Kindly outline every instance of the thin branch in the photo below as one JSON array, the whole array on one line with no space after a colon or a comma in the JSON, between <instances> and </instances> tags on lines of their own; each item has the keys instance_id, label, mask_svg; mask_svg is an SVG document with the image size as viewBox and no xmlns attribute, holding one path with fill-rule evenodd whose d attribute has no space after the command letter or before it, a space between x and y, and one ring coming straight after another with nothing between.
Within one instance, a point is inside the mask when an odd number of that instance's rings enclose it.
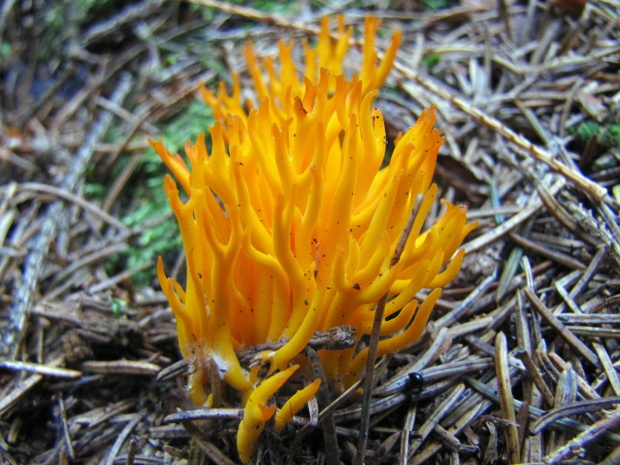
<instances>
[{"instance_id":1,"label":"thin branch","mask_svg":"<svg viewBox=\"0 0 620 465\"><path fill-rule=\"evenodd\" d=\"M68 221L64 201L57 201L50 205L45 219L31 249L24 262L23 284L18 288L13 305L9 309L9 322L5 328L0 343L0 353L11 360L15 359L22 339L28 315L37 286L43 263L51 242L56 235L60 223ZM94 125L88 136L76 154L74 161L69 172L61 183L61 189L70 192L74 191L83 177L88 163L97 145L105 135L112 122L112 114L108 111L103 111ZM132 82L131 76L127 73L122 75L110 100L118 103L122 102L130 91Z\"/></svg>"},{"instance_id":2,"label":"thin branch","mask_svg":"<svg viewBox=\"0 0 620 465\"><path fill-rule=\"evenodd\" d=\"M388 295L386 292L381 298L377 304L374 317L372 330L368 348L368 357L366 363L364 389L362 403L362 413L359 434L359 439L356 457L354 463L356 465L363 465L368 441L368 436L370 417L370 409L372 393L372 389L374 384L374 374L375 362L377 354L381 327ZM405 247L415 220L422 202L423 195L418 195L411 211L406 225L396 246L391 262L391 267L394 267L399 261Z\"/></svg>"}]
</instances>

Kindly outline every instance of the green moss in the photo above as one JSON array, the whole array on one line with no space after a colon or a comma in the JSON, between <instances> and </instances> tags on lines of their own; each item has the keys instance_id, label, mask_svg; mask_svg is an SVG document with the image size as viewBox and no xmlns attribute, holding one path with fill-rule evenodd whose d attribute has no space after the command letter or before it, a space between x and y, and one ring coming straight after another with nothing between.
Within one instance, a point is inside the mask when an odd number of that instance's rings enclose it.
<instances>
[{"instance_id":1,"label":"green moss","mask_svg":"<svg viewBox=\"0 0 620 465\"><path fill-rule=\"evenodd\" d=\"M599 144L606 148L611 148L620 147L620 122L606 124L602 124L591 121L584 121L569 129L569 133L576 135L581 142L586 143L593 137L597 137Z\"/></svg>"},{"instance_id":2,"label":"green moss","mask_svg":"<svg viewBox=\"0 0 620 465\"><path fill-rule=\"evenodd\" d=\"M125 252L119 255L109 262L108 267L117 271L120 267L127 270L142 266L152 261L153 266L137 273L132 278L135 286L139 288L152 284L156 276L154 263L156 257L181 248L182 242L174 217L170 216L165 220L157 225L143 231L132 243L130 248ZM146 222L168 215L170 211L169 203L163 191L161 174L155 179L149 179L133 193L139 200L133 209L120 220L129 227L138 227Z\"/></svg>"},{"instance_id":3,"label":"green moss","mask_svg":"<svg viewBox=\"0 0 620 465\"><path fill-rule=\"evenodd\" d=\"M154 150L149 149L144 154L132 178L118 200L117 215L123 224L130 228L138 228L148 222L153 222L159 218L168 217L164 220L131 239L129 250L110 258L106 264L106 273L113 275L123 271L154 263L157 257L181 250L182 241L176 220L173 215L163 189L163 179L168 170ZM161 137L170 151L182 153L188 137L194 142L200 132L208 132L208 126L214 122L210 108L200 101L196 100L180 113L161 127ZM113 179L120 175L130 158L122 157L113 167L107 179L101 179L94 166L89 170L85 191L88 198L99 203L103 202ZM154 265L133 275L132 280L137 288L156 284L156 271ZM111 142L118 142L122 136L112 130L105 139Z\"/></svg>"},{"instance_id":4,"label":"green moss","mask_svg":"<svg viewBox=\"0 0 620 465\"><path fill-rule=\"evenodd\" d=\"M208 133L208 127L213 124L213 114L211 109L202 101L197 99L193 102L173 119L168 122L162 129L162 139L166 145L167 149L173 152L180 152L184 147L188 139L194 141L200 133ZM159 166L161 166L161 162L155 154Z\"/></svg>"},{"instance_id":5,"label":"green moss","mask_svg":"<svg viewBox=\"0 0 620 465\"><path fill-rule=\"evenodd\" d=\"M130 227L137 226L155 218L170 214L170 206L163 190L163 177L168 171L159 157L154 151L149 151L145 156L140 170L144 181L133 194L137 200L135 207L122 219L123 223ZM175 218L171 215L167 220L154 227L144 231L138 239L135 247L131 247L124 255L124 267L128 269L141 266L161 255L182 249L182 241ZM169 151L181 153L189 137L193 142L199 134L208 131L208 126L214 123L211 109L201 101L195 100L175 118L166 123L162 128L162 139ZM156 272L154 267L140 272L133 277L134 283L137 287L145 286L155 280Z\"/></svg>"},{"instance_id":6,"label":"green moss","mask_svg":"<svg viewBox=\"0 0 620 465\"><path fill-rule=\"evenodd\" d=\"M425 55L424 55L421 61L422 66L426 68L430 71L431 70L437 65L438 65L441 59L441 55L440 55L436 53L430 53Z\"/></svg>"},{"instance_id":7,"label":"green moss","mask_svg":"<svg viewBox=\"0 0 620 465\"><path fill-rule=\"evenodd\" d=\"M273 0L232 0L230 3L251 8L257 10L272 13L287 13L299 6L299 2L294 0L281 1Z\"/></svg>"},{"instance_id":8,"label":"green moss","mask_svg":"<svg viewBox=\"0 0 620 465\"><path fill-rule=\"evenodd\" d=\"M450 3L449 0L422 0L422 4L429 10L433 10L434 11L446 8L451 5L451 1Z\"/></svg>"}]
</instances>

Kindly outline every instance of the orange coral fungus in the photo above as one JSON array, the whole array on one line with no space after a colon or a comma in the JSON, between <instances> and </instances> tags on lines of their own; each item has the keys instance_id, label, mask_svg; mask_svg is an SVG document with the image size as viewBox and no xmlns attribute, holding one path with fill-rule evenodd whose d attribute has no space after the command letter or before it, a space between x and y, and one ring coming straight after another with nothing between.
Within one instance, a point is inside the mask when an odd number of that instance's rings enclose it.
<instances>
[{"instance_id":1,"label":"orange coral fungus","mask_svg":"<svg viewBox=\"0 0 620 465\"><path fill-rule=\"evenodd\" d=\"M268 400L289 378L303 358L300 354L315 333L344 325L355 327L358 344L371 330L375 305L386 292L388 297L379 346L379 355L403 349L419 337L443 286L452 280L461 266L463 251L457 249L474 225L466 224L464 209L445 202L445 213L434 225L423 228L438 191L432 180L437 155L442 139L434 126L435 109L424 110L416 124L397 140L388 165L381 169L386 150L386 136L382 112L372 108L372 101L393 63L400 36L396 34L380 65L373 44L378 20L367 19L362 64L358 77L346 78L341 69L351 33L340 20L336 40L329 38L327 21L323 22L316 50L305 46L305 71L300 81L291 55L292 45L280 44L279 73L273 60L258 60L251 46L246 47L246 57L260 104L241 104L239 79L236 75L231 96L221 87L217 95L202 88L203 99L213 108L217 120L212 128L210 150L206 147L204 134L185 148L190 167L178 155L169 153L160 141L152 144L181 185L187 199L184 203L171 176L165 178L165 190L179 223L187 259L187 282L185 288L165 275L161 259L158 264L159 280L176 316L181 350L194 369L189 381L190 395L198 405L210 400L205 384L214 376L241 393L246 409L237 440L242 461L249 461L262 427L275 413L275 406L267 405ZM340 392L360 377L368 352L359 346L342 350L318 350L330 388ZM237 352L255 345L284 341L280 348L259 354L259 359L270 367L268 375L262 380L257 367L249 369L241 365ZM389 262L416 201L419 209L400 259L393 267ZM293 399L279 418L278 429L317 391L317 382ZM415 298L422 289L430 291L421 305Z\"/></svg>"}]
</instances>

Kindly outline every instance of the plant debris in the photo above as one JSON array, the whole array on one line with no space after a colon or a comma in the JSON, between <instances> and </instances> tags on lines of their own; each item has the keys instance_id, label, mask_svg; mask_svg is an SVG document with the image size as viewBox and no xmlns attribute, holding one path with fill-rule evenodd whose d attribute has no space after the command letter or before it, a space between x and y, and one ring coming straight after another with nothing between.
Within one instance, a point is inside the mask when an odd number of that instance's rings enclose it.
<instances>
[{"instance_id":1,"label":"plant debris","mask_svg":"<svg viewBox=\"0 0 620 465\"><path fill-rule=\"evenodd\" d=\"M244 68L241 43L251 38L261 55L276 54L277 38L315 40L320 16L340 14L359 26L369 12L382 19L383 38L399 27L404 35L395 68L375 103L385 115L389 141L412 124L425 106L436 105L439 131L445 136L436 177L442 197L468 206L468 219L481 223L464 246L467 252L462 271L437 304L423 337L406 351L377 360L369 408L362 408L357 384L335 400L322 393L278 435L267 433L260 447L257 463L285 464L355 463L361 418L370 423L365 463L423 464L428 463L616 463L620 460L620 311L620 77L620 3L616 0L544 2L467 0L447 2L435 11L433 2L260 2L260 9L222 1L160 2L79 1L23 2L8 0L0 8L0 409L0 459L9 464L101 463L106 464L239 463L233 438L239 424L239 409L196 409L184 391L187 370L177 346L174 317L155 279L156 256L176 264L170 275L183 281L184 258L161 183L165 172L145 140L160 138L180 152L183 142L173 136L179 131L193 139L213 122L196 98L199 83L211 88ZM441 213L430 213L429 224Z\"/></svg>"}]
</instances>

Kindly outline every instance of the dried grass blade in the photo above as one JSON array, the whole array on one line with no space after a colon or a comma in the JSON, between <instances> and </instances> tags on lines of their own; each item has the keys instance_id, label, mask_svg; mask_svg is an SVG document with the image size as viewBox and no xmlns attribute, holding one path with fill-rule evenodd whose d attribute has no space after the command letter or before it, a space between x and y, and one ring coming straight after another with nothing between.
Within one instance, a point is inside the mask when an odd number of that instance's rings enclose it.
<instances>
[{"instance_id":1,"label":"dried grass blade","mask_svg":"<svg viewBox=\"0 0 620 465\"><path fill-rule=\"evenodd\" d=\"M417 410L417 404L413 403L409 408L406 415L404 425L401 431L401 438L400 451L398 465L406 465L409 454L410 446L410 436L413 431Z\"/></svg>"},{"instance_id":2,"label":"dried grass blade","mask_svg":"<svg viewBox=\"0 0 620 465\"><path fill-rule=\"evenodd\" d=\"M409 461L418 449L422 443L435 427L454 406L457 401L465 390L465 386L463 384L459 384L452 389L447 395L445 399L441 402L421 427L417 430L417 436L414 441L412 441L409 451Z\"/></svg>"},{"instance_id":3,"label":"dried grass blade","mask_svg":"<svg viewBox=\"0 0 620 465\"><path fill-rule=\"evenodd\" d=\"M565 445L544 458L543 460L545 464L557 464L565 460L570 457L578 454L585 449L586 445L593 441L606 432L620 424L620 406L605 417L594 424Z\"/></svg>"},{"instance_id":4,"label":"dried grass blade","mask_svg":"<svg viewBox=\"0 0 620 465\"><path fill-rule=\"evenodd\" d=\"M595 366L599 365L598 357L578 338L559 321L549 310L530 288L524 288L523 292L524 292L530 302L541 315L555 330L559 332L564 339L582 356Z\"/></svg>"},{"instance_id":5,"label":"dried grass blade","mask_svg":"<svg viewBox=\"0 0 620 465\"><path fill-rule=\"evenodd\" d=\"M94 373L109 374L142 375L156 375L160 372L161 368L157 365L148 362L126 360L108 361L90 361L82 363L82 370Z\"/></svg>"},{"instance_id":6,"label":"dried grass blade","mask_svg":"<svg viewBox=\"0 0 620 465\"><path fill-rule=\"evenodd\" d=\"M554 261L567 267L580 270L586 270L586 266L575 259L558 251L552 250L523 237L513 233L510 233L510 238L518 244L533 251L542 256L549 258Z\"/></svg>"},{"instance_id":7,"label":"dried grass blade","mask_svg":"<svg viewBox=\"0 0 620 465\"><path fill-rule=\"evenodd\" d=\"M15 362L0 360L0 367L3 368L15 371L24 371L32 373L36 373L42 375L63 378L68 378L73 379L81 377L82 373L80 371L46 365L27 362Z\"/></svg>"},{"instance_id":8,"label":"dried grass blade","mask_svg":"<svg viewBox=\"0 0 620 465\"><path fill-rule=\"evenodd\" d=\"M526 221L534 216L542 206L540 199L536 199L533 203L500 225L488 231L481 236L463 245L463 248L469 253L483 248L494 242L503 236L507 234L518 225ZM560 178L553 184L549 190L552 195L556 195L565 185L567 180Z\"/></svg>"},{"instance_id":9,"label":"dried grass blade","mask_svg":"<svg viewBox=\"0 0 620 465\"><path fill-rule=\"evenodd\" d=\"M546 150L534 144L523 136L516 133L498 120L485 112L453 94L438 83L434 82L428 77L424 77L401 61L396 61L394 67L402 72L405 76L441 98L446 100L479 123L493 130L508 141L513 143L528 153L538 161L542 162L561 175L587 194L599 202L606 201L609 197L606 189L586 177L578 171L561 163Z\"/></svg>"},{"instance_id":10,"label":"dried grass blade","mask_svg":"<svg viewBox=\"0 0 620 465\"><path fill-rule=\"evenodd\" d=\"M0 353L4 355L9 359L15 359L19 348L30 309L32 305L44 258L57 231L65 210L64 202L56 201L49 207L46 218L42 226L39 234L24 262L23 283L18 289L14 303L9 310L9 323L4 329L0 343ZM70 170L64 178L61 184L62 189L73 191L83 177L88 163L95 149L96 144L101 140L107 131L112 121L112 114L108 111L103 111L76 154ZM111 100L118 103L122 102L130 91L132 80L130 74L123 74L112 95Z\"/></svg>"},{"instance_id":11,"label":"dried grass blade","mask_svg":"<svg viewBox=\"0 0 620 465\"><path fill-rule=\"evenodd\" d=\"M142 418L141 414L134 414L130 420L125 426L115 441L102 465L113 465L116 457L120 451L124 443L129 435L134 429Z\"/></svg>"},{"instance_id":12,"label":"dried grass blade","mask_svg":"<svg viewBox=\"0 0 620 465\"><path fill-rule=\"evenodd\" d=\"M507 343L506 338L503 332L499 332L495 340L496 360L496 373L499 398L503 416L507 420L506 433L506 441L509 452L509 457L510 463L515 464L520 462L520 447L518 429L516 418L514 400L512 392L512 386L508 358Z\"/></svg>"},{"instance_id":13,"label":"dried grass blade","mask_svg":"<svg viewBox=\"0 0 620 465\"><path fill-rule=\"evenodd\" d=\"M565 405L550 411L540 417L532 424L530 432L533 434L537 434L555 422L570 416L598 411L610 408L620 403L620 396L615 396L611 397L603 398L593 400L577 401L569 405Z\"/></svg>"},{"instance_id":14,"label":"dried grass blade","mask_svg":"<svg viewBox=\"0 0 620 465\"><path fill-rule=\"evenodd\" d=\"M552 407L554 404L554 398L553 394L543 378L538 367L534 363L528 352L522 348L517 350L515 355L525 364L526 372L530 377L542 395L545 403L548 407Z\"/></svg>"},{"instance_id":15,"label":"dried grass blade","mask_svg":"<svg viewBox=\"0 0 620 465\"><path fill-rule=\"evenodd\" d=\"M491 404L487 401L483 401L483 402L466 411L466 413L461 417L450 427L446 430L450 434L455 435L459 433L477 419ZM419 465L425 462L435 455L443 446L443 443L437 442L433 442L427 446L413 457L409 462L409 465Z\"/></svg>"},{"instance_id":16,"label":"dried grass blade","mask_svg":"<svg viewBox=\"0 0 620 465\"><path fill-rule=\"evenodd\" d=\"M593 345L605 372L613 389L617 396L620 396L620 379L612 361L606 348L601 344L597 342L594 342Z\"/></svg>"}]
</instances>

